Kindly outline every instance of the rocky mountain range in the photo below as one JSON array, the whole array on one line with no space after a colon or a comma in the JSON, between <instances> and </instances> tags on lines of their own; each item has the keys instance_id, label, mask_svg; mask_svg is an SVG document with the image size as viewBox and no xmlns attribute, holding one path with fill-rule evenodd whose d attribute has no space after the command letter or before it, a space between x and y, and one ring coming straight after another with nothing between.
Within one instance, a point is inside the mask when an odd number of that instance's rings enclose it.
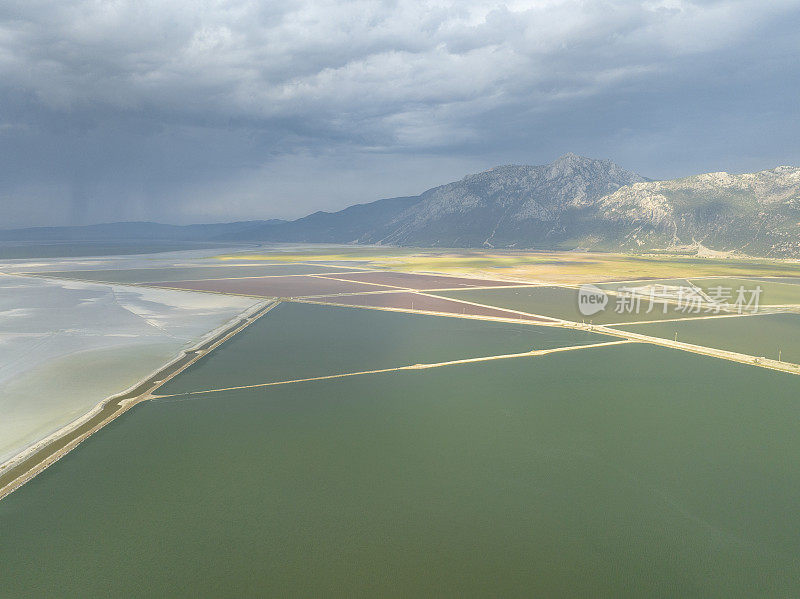
<instances>
[{"instance_id":1,"label":"rocky mountain range","mask_svg":"<svg viewBox=\"0 0 800 599\"><path fill-rule=\"evenodd\" d=\"M276 241L315 241L446 247L554 247L569 242L575 231L589 228L599 199L627 185L648 180L609 161L594 160L567 153L551 164L540 166L516 165L499 166L429 190L418 196L389 199L351 207L336 213L319 212L292 222L268 225L249 231L253 239Z\"/></svg>"},{"instance_id":2,"label":"rocky mountain range","mask_svg":"<svg viewBox=\"0 0 800 599\"><path fill-rule=\"evenodd\" d=\"M617 235L607 238L622 248L630 250L699 245L716 250L771 257L800 257L800 168L781 166L773 169L750 174L710 173L674 180L637 183L623 187L600 199L597 204L598 223L609 225L607 230L617 230Z\"/></svg>"},{"instance_id":3,"label":"rocky mountain range","mask_svg":"<svg viewBox=\"0 0 800 599\"><path fill-rule=\"evenodd\" d=\"M41 228L0 232L0 239L54 239L62 235L72 240L151 236L210 241L309 242L376 244L433 247L484 247L530 249L575 249L642 252L661 251L702 252L725 252L772 257L800 257L800 168L784 166L751 174L710 173L666 181L653 181L608 161L566 154L550 164L538 166L518 165L499 166L429 190L417 196L392 198L353 206L337 212L318 212L293 221L273 220L181 227L144 223L120 223L87 227Z\"/></svg>"},{"instance_id":4,"label":"rocky mountain range","mask_svg":"<svg viewBox=\"0 0 800 599\"><path fill-rule=\"evenodd\" d=\"M752 174L713 173L666 181L652 181L608 161L567 154L548 165L536 166L518 165L500 166L430 190L418 196L391 199L355 206L333 213L319 212L295 221L256 226L237 237L265 241L364 243L437 247L480 247L636 251L708 249L714 251L778 257L800 257L800 168L781 167Z\"/></svg>"}]
</instances>

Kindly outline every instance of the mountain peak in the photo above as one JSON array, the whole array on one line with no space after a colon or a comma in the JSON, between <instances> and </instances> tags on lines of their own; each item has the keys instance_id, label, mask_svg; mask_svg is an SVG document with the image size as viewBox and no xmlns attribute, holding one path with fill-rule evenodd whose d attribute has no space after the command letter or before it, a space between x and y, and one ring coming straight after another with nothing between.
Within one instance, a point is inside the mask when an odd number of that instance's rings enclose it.
<instances>
[{"instance_id":1,"label":"mountain peak","mask_svg":"<svg viewBox=\"0 0 800 599\"><path fill-rule=\"evenodd\" d=\"M609 160L597 159L576 154L572 152L567 152L556 159L547 166L552 168L585 166L594 165L616 168L620 168L616 164Z\"/></svg>"},{"instance_id":2,"label":"mountain peak","mask_svg":"<svg viewBox=\"0 0 800 599\"><path fill-rule=\"evenodd\" d=\"M567 152L559 157L554 161L550 164L566 163L570 162L583 161L593 160L576 154L572 152Z\"/></svg>"},{"instance_id":3,"label":"mountain peak","mask_svg":"<svg viewBox=\"0 0 800 599\"><path fill-rule=\"evenodd\" d=\"M608 191L614 191L609 187L624 185L647 180L646 178L625 169L610 160L602 160L581 156L570 152L561 156L549 164L541 167L547 179L553 181L571 179L575 182L597 188L597 183L601 186L608 184Z\"/></svg>"},{"instance_id":4,"label":"mountain peak","mask_svg":"<svg viewBox=\"0 0 800 599\"><path fill-rule=\"evenodd\" d=\"M573 247L636 252L687 247L699 240L704 246L721 251L737 250L772 256L800 256L800 168L778 167L769 171L738 175L714 172L677 180L651 181L608 160L594 159L569 152L544 165L501 165L428 190L418 196L380 201L350 208L335 214L320 214L293 222L264 228L264 240L373 243L429 247L531 247L551 249Z\"/></svg>"},{"instance_id":5,"label":"mountain peak","mask_svg":"<svg viewBox=\"0 0 800 599\"><path fill-rule=\"evenodd\" d=\"M507 164L494 166L484 171L466 175L462 181L479 179L489 176L503 176L509 174L531 173L536 172L543 173L549 178L564 176L572 176L576 170L591 170L593 176L602 176L603 172L611 173L615 176L627 176L640 181L646 181L647 179L624 169L612 161L605 159L596 159L576 154L572 152L567 152L549 163L537 166L522 164Z\"/></svg>"}]
</instances>

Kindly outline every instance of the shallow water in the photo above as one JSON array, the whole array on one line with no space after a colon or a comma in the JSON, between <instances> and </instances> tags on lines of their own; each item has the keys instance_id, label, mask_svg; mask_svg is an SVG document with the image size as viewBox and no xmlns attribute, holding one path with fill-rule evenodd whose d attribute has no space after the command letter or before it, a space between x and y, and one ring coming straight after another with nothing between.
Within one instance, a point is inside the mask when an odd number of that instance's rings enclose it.
<instances>
[{"instance_id":1,"label":"shallow water","mask_svg":"<svg viewBox=\"0 0 800 599\"><path fill-rule=\"evenodd\" d=\"M604 310L592 315L582 315L578 307L578 289L553 286L534 287L434 292L435 295L535 314L565 319L576 322L591 322L595 324L605 324L692 317L704 315L679 311L670 306L666 312L663 311L663 304L656 302L650 310L649 297L642 297L638 302L618 304L617 296L611 295ZM631 284L616 284L612 285L627 286Z\"/></svg>"},{"instance_id":2,"label":"shallow water","mask_svg":"<svg viewBox=\"0 0 800 599\"><path fill-rule=\"evenodd\" d=\"M207 395L195 400L164 400L137 406L0 504L0 551L4 592L12 596L443 596L796 596L800 591L800 516L796 508L800 495L798 378L653 346L627 345L421 371L383 374Z\"/></svg>"},{"instance_id":3,"label":"shallow water","mask_svg":"<svg viewBox=\"0 0 800 599\"><path fill-rule=\"evenodd\" d=\"M164 241L142 242L54 242L50 243L5 241L0 243L0 259L50 258L84 256L99 256L164 253L201 248L215 249L220 248L227 249L225 245L211 242Z\"/></svg>"},{"instance_id":4,"label":"shallow water","mask_svg":"<svg viewBox=\"0 0 800 599\"><path fill-rule=\"evenodd\" d=\"M238 335L233 342L225 344L159 389L158 393L181 393L189 391L270 382L463 359L617 340L613 337L580 331L531 325L506 323L309 304L282 303Z\"/></svg>"},{"instance_id":5,"label":"shallow water","mask_svg":"<svg viewBox=\"0 0 800 599\"><path fill-rule=\"evenodd\" d=\"M51 281L37 278L0 275L0 462L72 421L108 396L124 390L159 367L254 303L252 299L185 292L93 284L74 281Z\"/></svg>"},{"instance_id":6,"label":"shallow water","mask_svg":"<svg viewBox=\"0 0 800 599\"><path fill-rule=\"evenodd\" d=\"M24 449L85 414L105 398L125 390L176 356L179 347L173 342L145 343L141 342L76 352L54 357L27 369L10 380L0 382L0 409L2 413L0 420L0 462L9 459Z\"/></svg>"},{"instance_id":7,"label":"shallow water","mask_svg":"<svg viewBox=\"0 0 800 599\"><path fill-rule=\"evenodd\" d=\"M296 264L260 265L242 265L219 263L211 266L164 267L138 268L120 270L104 269L39 272L43 276L120 283L135 283L158 282L268 276L315 274L328 274L353 271L353 269L342 267L334 267Z\"/></svg>"},{"instance_id":8,"label":"shallow water","mask_svg":"<svg viewBox=\"0 0 800 599\"><path fill-rule=\"evenodd\" d=\"M777 360L780 352L781 359L787 362L800 363L800 314L784 313L786 314L766 314L728 318L703 319L687 321L633 325L625 325L617 328L638 333L659 337L726 350Z\"/></svg>"},{"instance_id":9,"label":"shallow water","mask_svg":"<svg viewBox=\"0 0 800 599\"><path fill-rule=\"evenodd\" d=\"M759 306L777 305L800 304L800 286L769 280L725 278L706 279L692 280L692 282L712 295L721 293L726 295L731 303L736 303L740 288L744 290L742 302L744 306L750 301L752 294L758 293L758 302Z\"/></svg>"}]
</instances>

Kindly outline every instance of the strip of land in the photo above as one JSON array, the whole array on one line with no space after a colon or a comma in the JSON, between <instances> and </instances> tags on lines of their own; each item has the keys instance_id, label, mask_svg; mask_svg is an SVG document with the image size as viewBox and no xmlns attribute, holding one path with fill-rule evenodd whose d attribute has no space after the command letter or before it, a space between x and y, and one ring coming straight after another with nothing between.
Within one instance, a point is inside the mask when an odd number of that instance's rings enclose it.
<instances>
[{"instance_id":1,"label":"strip of land","mask_svg":"<svg viewBox=\"0 0 800 599\"><path fill-rule=\"evenodd\" d=\"M594 332L617 336L633 341L639 341L662 346L723 359L730 361L746 364L793 374L800 375L800 365L736 352L681 342L673 340L620 330L601 325L584 325L578 324L577 328Z\"/></svg>"},{"instance_id":2,"label":"strip of land","mask_svg":"<svg viewBox=\"0 0 800 599\"><path fill-rule=\"evenodd\" d=\"M254 322L278 304L271 301L259 305L254 309L250 309L234 322L222 329L210 339L189 350L124 393L106 399L87 414L7 462L0 471L0 499L11 493L73 449L92 434L106 425L137 404L148 399L153 391Z\"/></svg>"},{"instance_id":3,"label":"strip of land","mask_svg":"<svg viewBox=\"0 0 800 599\"><path fill-rule=\"evenodd\" d=\"M159 395L154 392L166 382L248 326L280 302L269 299L248 315L231 324L200 346L190 350L126 392L105 400L86 415L0 466L0 500L66 454L92 434L137 404L150 399L177 401L204 394L397 371L426 369L494 360L540 356L553 353L633 343L647 343L794 374L800 374L800 365L616 329L613 325L593 325L501 307L437 296L424 291L442 291L439 286L452 284L451 290L496 289L506 287L540 287L544 284L414 273L402 273L364 268L357 273L328 272L316 274L269 275L132 284L153 287L261 297L279 296L294 296L291 301L443 316L577 329L613 336L616 340L601 343L422 364L230 387L200 390L176 394ZM658 322L710 318L732 318L750 315L725 313L699 317L666 319ZM800 307L787 305L781 309L797 311ZM46 272L27 276L47 276ZM610 295L615 295L615 290L605 290ZM321 292L327 295L312 295Z\"/></svg>"},{"instance_id":4,"label":"strip of land","mask_svg":"<svg viewBox=\"0 0 800 599\"><path fill-rule=\"evenodd\" d=\"M754 312L732 313L722 313L699 316L687 317L671 318L655 320L629 321L625 322L609 323L602 326L608 327L651 324L658 324L672 322L679 322L726 319L733 318L760 316L779 314L790 312L789 310L777 309L770 308Z\"/></svg>"},{"instance_id":5,"label":"strip of land","mask_svg":"<svg viewBox=\"0 0 800 599\"><path fill-rule=\"evenodd\" d=\"M151 398L155 400L190 396L237 390L259 388L296 383L333 379L382 373L401 371L430 369L449 366L498 360L539 356L555 353L625 344L635 342L630 340L618 340L608 342L553 348L526 352L469 358L435 363L424 363L387 368L320 376L282 381L276 381L229 387L199 390L173 394L166 394L162 395L152 394Z\"/></svg>"},{"instance_id":6,"label":"strip of land","mask_svg":"<svg viewBox=\"0 0 800 599\"><path fill-rule=\"evenodd\" d=\"M493 308L505 314L440 312L433 310L426 311L407 307L393 307L370 305L362 305L328 302L329 304L362 308L414 313L419 312L434 315L503 322L512 322L542 326L562 327L605 334L633 341L649 343L741 363L798 375L800 371L800 365L766 358L703 346L685 343L673 340L616 329L609 325L597 325L582 323L540 315L497 308L459 300L459 303L470 304L478 308ZM751 316L747 314L737 314L729 316L740 318ZM317 301L299 300L303 303L322 303ZM423 293L414 293L418 297L430 297ZM623 324L641 324L636 321ZM716 318L722 317L716 314Z\"/></svg>"},{"instance_id":7,"label":"strip of land","mask_svg":"<svg viewBox=\"0 0 800 599\"><path fill-rule=\"evenodd\" d=\"M454 316L506 322L512 322L521 320L542 323L558 322L554 318L466 302L410 291L399 291L391 293L327 296L291 300L300 303L311 303L344 307L366 308L444 316Z\"/></svg>"}]
</instances>

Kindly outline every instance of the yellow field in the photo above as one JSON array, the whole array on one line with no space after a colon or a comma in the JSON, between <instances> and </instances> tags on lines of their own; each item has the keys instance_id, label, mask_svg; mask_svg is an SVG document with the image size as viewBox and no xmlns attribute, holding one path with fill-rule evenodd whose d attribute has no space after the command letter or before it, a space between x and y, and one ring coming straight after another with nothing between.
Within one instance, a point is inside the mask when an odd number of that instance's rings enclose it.
<instances>
[{"instance_id":1,"label":"yellow field","mask_svg":"<svg viewBox=\"0 0 800 599\"><path fill-rule=\"evenodd\" d=\"M536 252L469 249L461 250L426 250L415 248L386 248L365 246L361 247L327 247L323 249L294 250L263 253L222 255L213 258L219 260L246 260L272 262L322 261L360 261L364 267L414 272L433 272L541 282L566 283L596 282L648 278L673 278L715 276L800 276L800 262L762 259L711 258L659 255L637 255L578 252Z\"/></svg>"}]
</instances>

